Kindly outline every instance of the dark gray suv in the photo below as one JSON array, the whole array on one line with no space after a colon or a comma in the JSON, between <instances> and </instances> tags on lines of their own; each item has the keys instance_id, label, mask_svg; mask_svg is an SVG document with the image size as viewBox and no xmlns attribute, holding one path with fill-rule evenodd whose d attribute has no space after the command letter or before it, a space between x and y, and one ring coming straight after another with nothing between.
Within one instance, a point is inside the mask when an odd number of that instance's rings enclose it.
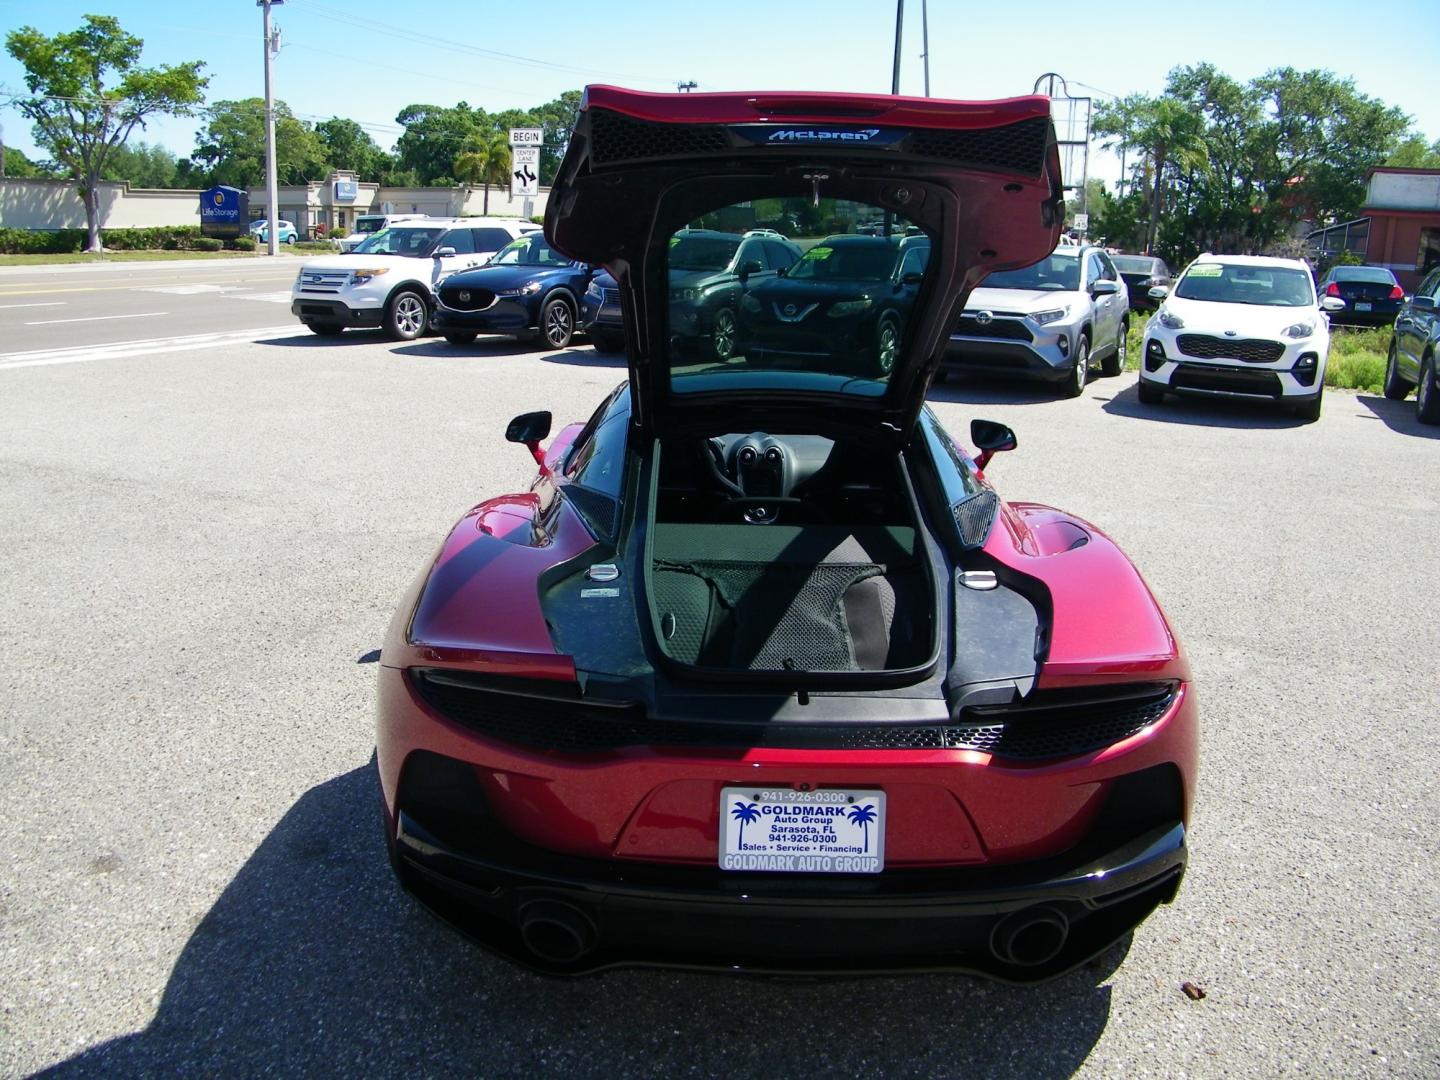
<instances>
[{"instance_id":1,"label":"dark gray suv","mask_svg":"<svg viewBox=\"0 0 1440 1080\"><path fill-rule=\"evenodd\" d=\"M1417 394L1417 417L1423 423L1440 425L1440 374L1436 371L1440 362L1440 267L1435 267L1425 277L1412 295L1406 297L1395 320L1383 388L1385 396L1393 400L1403 400L1413 388Z\"/></svg>"}]
</instances>

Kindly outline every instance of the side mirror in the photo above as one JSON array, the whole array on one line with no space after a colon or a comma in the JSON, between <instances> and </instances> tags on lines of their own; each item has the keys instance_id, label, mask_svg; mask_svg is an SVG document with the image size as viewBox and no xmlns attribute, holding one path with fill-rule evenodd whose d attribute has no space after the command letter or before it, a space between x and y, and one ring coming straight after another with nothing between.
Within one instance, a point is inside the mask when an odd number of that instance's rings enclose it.
<instances>
[{"instance_id":1,"label":"side mirror","mask_svg":"<svg viewBox=\"0 0 1440 1080\"><path fill-rule=\"evenodd\" d=\"M924 277L922 272L911 271L905 274L901 277L901 284L908 286L918 285L923 281Z\"/></svg>"},{"instance_id":2,"label":"side mirror","mask_svg":"<svg viewBox=\"0 0 1440 1080\"><path fill-rule=\"evenodd\" d=\"M1018 445L1018 440L1012 429L1002 423L980 419L973 419L971 426L971 441L981 452L976 460L977 467L983 470L995 453L1015 449Z\"/></svg>"},{"instance_id":3,"label":"side mirror","mask_svg":"<svg viewBox=\"0 0 1440 1080\"><path fill-rule=\"evenodd\" d=\"M432 256L434 258L441 258L453 256L457 254L456 249L451 246L447 246L437 249Z\"/></svg>"},{"instance_id":4,"label":"side mirror","mask_svg":"<svg viewBox=\"0 0 1440 1080\"><path fill-rule=\"evenodd\" d=\"M1409 302L1411 307L1416 310L1425 311L1436 311L1437 303L1433 297L1423 295L1414 295Z\"/></svg>"},{"instance_id":5,"label":"side mirror","mask_svg":"<svg viewBox=\"0 0 1440 1080\"><path fill-rule=\"evenodd\" d=\"M1092 283L1091 289L1092 295L1098 296L1105 295L1113 295L1119 292L1119 286L1117 282L1102 279Z\"/></svg>"},{"instance_id":6,"label":"side mirror","mask_svg":"<svg viewBox=\"0 0 1440 1080\"><path fill-rule=\"evenodd\" d=\"M1329 312L1335 312L1343 310L1347 307L1347 302L1342 298L1331 296L1323 296L1320 302L1320 307L1322 311Z\"/></svg>"},{"instance_id":7,"label":"side mirror","mask_svg":"<svg viewBox=\"0 0 1440 1080\"><path fill-rule=\"evenodd\" d=\"M518 415L508 424L505 434L506 441L524 444L528 448L538 465L544 468L544 456L540 448L540 442L550 434L552 423L552 414L548 411L537 411Z\"/></svg>"},{"instance_id":8,"label":"side mirror","mask_svg":"<svg viewBox=\"0 0 1440 1080\"><path fill-rule=\"evenodd\" d=\"M1154 286L1148 290L1148 297L1153 300L1162 301L1168 297L1170 291L1168 286Z\"/></svg>"},{"instance_id":9,"label":"side mirror","mask_svg":"<svg viewBox=\"0 0 1440 1080\"><path fill-rule=\"evenodd\" d=\"M764 268L763 264L758 260L747 260L739 265L737 272L737 276L743 281L752 274L763 272Z\"/></svg>"}]
</instances>

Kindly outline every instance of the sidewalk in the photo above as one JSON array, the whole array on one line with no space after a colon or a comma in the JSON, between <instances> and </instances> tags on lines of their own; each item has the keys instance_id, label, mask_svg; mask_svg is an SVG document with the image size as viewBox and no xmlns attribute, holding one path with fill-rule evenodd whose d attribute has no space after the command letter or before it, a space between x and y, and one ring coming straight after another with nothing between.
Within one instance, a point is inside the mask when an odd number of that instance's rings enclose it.
<instances>
[{"instance_id":1,"label":"sidewalk","mask_svg":"<svg viewBox=\"0 0 1440 1080\"><path fill-rule=\"evenodd\" d=\"M306 252L293 255L284 254L273 257L258 252L253 254L242 253L226 258L184 258L138 261L99 259L93 262L73 263L33 263L0 266L0 276L14 276L26 274L47 274L88 273L118 270L144 272L201 266L208 271L237 267L253 270L258 265L299 265L307 258L320 257L322 253Z\"/></svg>"}]
</instances>

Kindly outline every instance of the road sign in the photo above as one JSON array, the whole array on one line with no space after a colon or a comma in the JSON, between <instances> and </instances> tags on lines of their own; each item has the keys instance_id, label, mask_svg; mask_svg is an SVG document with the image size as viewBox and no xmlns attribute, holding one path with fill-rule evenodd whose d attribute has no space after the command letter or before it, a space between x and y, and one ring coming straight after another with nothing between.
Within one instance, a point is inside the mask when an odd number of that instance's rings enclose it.
<instances>
[{"instance_id":1,"label":"road sign","mask_svg":"<svg viewBox=\"0 0 1440 1080\"><path fill-rule=\"evenodd\" d=\"M536 128L517 128L509 130L509 142L512 147L537 147L543 145L543 130Z\"/></svg>"},{"instance_id":2,"label":"road sign","mask_svg":"<svg viewBox=\"0 0 1440 1080\"><path fill-rule=\"evenodd\" d=\"M512 197L531 197L538 194L539 184L539 166L540 146L515 146L512 150L512 164L511 193Z\"/></svg>"},{"instance_id":3,"label":"road sign","mask_svg":"<svg viewBox=\"0 0 1440 1080\"><path fill-rule=\"evenodd\" d=\"M1088 213L1076 213L1074 219L1073 226L1076 231L1085 232L1088 228Z\"/></svg>"}]
</instances>

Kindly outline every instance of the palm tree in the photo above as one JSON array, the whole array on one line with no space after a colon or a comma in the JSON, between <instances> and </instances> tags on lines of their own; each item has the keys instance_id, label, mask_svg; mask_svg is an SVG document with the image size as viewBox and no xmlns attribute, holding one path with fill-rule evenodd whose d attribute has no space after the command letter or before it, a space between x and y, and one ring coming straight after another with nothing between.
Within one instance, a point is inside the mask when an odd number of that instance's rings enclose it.
<instances>
[{"instance_id":1,"label":"palm tree","mask_svg":"<svg viewBox=\"0 0 1440 1080\"><path fill-rule=\"evenodd\" d=\"M466 140L463 150L456 158L452 172L457 179L466 184L482 184L484 193L482 212L488 216L488 198L490 186L504 184L510 172L511 152L506 133L498 131L478 133Z\"/></svg>"},{"instance_id":2,"label":"palm tree","mask_svg":"<svg viewBox=\"0 0 1440 1080\"><path fill-rule=\"evenodd\" d=\"M1208 171L1209 154L1203 117L1176 99L1162 97L1148 103L1141 113L1133 139L1148 154L1153 171L1152 200L1149 227L1147 233L1146 251L1152 251L1156 239L1165 191L1164 175L1168 164L1173 171L1182 174Z\"/></svg>"},{"instance_id":3,"label":"palm tree","mask_svg":"<svg viewBox=\"0 0 1440 1080\"><path fill-rule=\"evenodd\" d=\"M864 840L864 852L868 854L868 825L876 821L877 815L873 806L867 805L865 806L853 806L849 811L847 816L852 823L862 826Z\"/></svg>"},{"instance_id":4,"label":"palm tree","mask_svg":"<svg viewBox=\"0 0 1440 1080\"><path fill-rule=\"evenodd\" d=\"M732 816L740 822L740 829L737 844L743 845L744 825L756 822L759 818L759 812L756 804L737 800L731 812Z\"/></svg>"}]
</instances>

